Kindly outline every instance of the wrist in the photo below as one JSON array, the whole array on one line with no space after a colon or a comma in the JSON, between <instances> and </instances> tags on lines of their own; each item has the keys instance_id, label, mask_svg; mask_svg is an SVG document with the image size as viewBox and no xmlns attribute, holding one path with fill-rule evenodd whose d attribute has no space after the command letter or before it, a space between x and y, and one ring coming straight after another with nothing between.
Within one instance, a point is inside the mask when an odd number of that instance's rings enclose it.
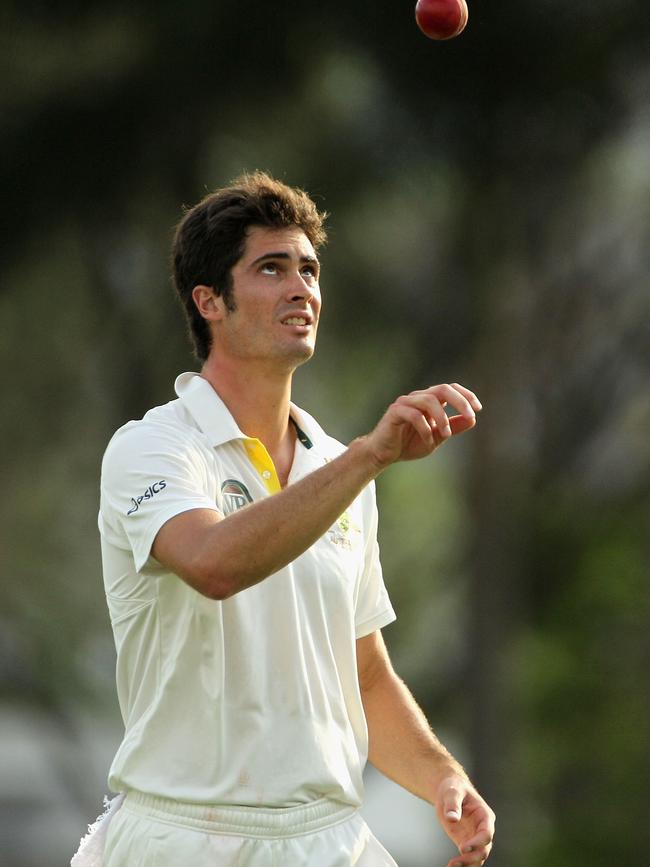
<instances>
[{"instance_id":1,"label":"wrist","mask_svg":"<svg viewBox=\"0 0 650 867\"><path fill-rule=\"evenodd\" d=\"M357 458L367 469L370 478L374 479L379 475L389 466L394 462L393 456L384 457L378 453L374 447L369 434L358 437L350 443L349 448L357 457Z\"/></svg>"}]
</instances>

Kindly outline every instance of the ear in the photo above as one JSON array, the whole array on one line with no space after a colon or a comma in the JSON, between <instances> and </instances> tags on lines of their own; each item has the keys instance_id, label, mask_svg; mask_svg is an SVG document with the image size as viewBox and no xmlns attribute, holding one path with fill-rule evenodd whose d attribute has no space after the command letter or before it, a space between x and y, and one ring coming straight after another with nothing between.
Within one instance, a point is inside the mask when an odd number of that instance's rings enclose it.
<instances>
[{"instance_id":1,"label":"ear","mask_svg":"<svg viewBox=\"0 0 650 867\"><path fill-rule=\"evenodd\" d=\"M225 310L225 306L221 297L215 295L213 288L205 285L196 285L192 291L192 297L198 311L203 318L208 321L218 321L224 318Z\"/></svg>"}]
</instances>

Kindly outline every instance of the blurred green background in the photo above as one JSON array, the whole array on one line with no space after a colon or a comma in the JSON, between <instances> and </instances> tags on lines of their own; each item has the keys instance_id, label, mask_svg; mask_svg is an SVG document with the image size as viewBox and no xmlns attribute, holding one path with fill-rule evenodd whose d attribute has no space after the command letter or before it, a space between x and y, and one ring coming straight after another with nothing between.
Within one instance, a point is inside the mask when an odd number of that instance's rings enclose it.
<instances>
[{"instance_id":1,"label":"blurred green background","mask_svg":"<svg viewBox=\"0 0 650 867\"><path fill-rule=\"evenodd\" d=\"M0 93L3 242L0 254L0 373L2 384L0 539L0 862L3 867L56 867L67 863L87 822L99 811L107 766L121 730L113 684L114 651L103 595L96 524L99 463L113 429L172 397L173 376L194 366L168 276L168 243L182 207L246 169L261 168L308 190L331 215L323 278L324 307L317 357L297 375L295 399L344 442L369 428L396 394L443 381L462 381L475 389L486 406L476 430L423 463L394 467L378 481L384 572L399 618L385 633L395 662L435 725L460 754L500 817L492 867L606 867L648 863L650 775L650 596L648 592L650 427L650 17L642 0L471 0L467 32L448 43L432 43L415 26L412 0L331 0L327 2L42 2L1 3ZM421 848L402 858L401 867L442 866L449 856Z\"/></svg>"}]
</instances>

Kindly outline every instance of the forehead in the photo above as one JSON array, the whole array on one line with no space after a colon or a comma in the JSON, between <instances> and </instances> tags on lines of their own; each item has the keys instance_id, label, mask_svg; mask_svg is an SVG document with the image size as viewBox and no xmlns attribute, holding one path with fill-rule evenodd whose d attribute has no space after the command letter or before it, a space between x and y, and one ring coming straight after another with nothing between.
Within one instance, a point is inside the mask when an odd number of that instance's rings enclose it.
<instances>
[{"instance_id":1,"label":"forehead","mask_svg":"<svg viewBox=\"0 0 650 867\"><path fill-rule=\"evenodd\" d=\"M266 254L281 253L286 253L299 259L304 258L316 258L316 254L313 246L303 230L296 226L281 228L273 228L258 226L252 226L247 231L244 251L241 261L245 262L254 260Z\"/></svg>"}]
</instances>

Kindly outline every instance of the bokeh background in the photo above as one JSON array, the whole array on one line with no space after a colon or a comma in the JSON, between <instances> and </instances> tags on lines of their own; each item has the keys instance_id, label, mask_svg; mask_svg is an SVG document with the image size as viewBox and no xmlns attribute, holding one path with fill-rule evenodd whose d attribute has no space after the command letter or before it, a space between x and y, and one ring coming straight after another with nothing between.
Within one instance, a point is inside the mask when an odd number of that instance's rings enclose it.
<instances>
[{"instance_id":1,"label":"bokeh background","mask_svg":"<svg viewBox=\"0 0 650 867\"><path fill-rule=\"evenodd\" d=\"M330 245L324 256L324 311L317 358L297 376L295 399L345 442L370 427L395 394L442 381L464 381L476 390L486 407L476 430L424 463L394 467L378 481L384 573L400 619L384 632L395 662L444 739L457 751L500 816L493 867L611 867L647 864L650 850L649 544L650 418L650 17L642 0L471 0L469 29L451 43L431 43L415 28L412 0L330 0L326 3L214 0L0 3L0 114L3 238L0 256L0 338L2 493L0 500L0 862L3 867L63 867L88 823L100 811L108 764L122 732L113 685L114 655L101 578L96 521L99 463L113 429L171 397L174 375L194 366L168 276L168 243L182 207L245 169L261 168L309 191L330 214ZM367 818L404 867L442 867L454 851L435 834L433 812L369 771Z\"/></svg>"}]
</instances>

